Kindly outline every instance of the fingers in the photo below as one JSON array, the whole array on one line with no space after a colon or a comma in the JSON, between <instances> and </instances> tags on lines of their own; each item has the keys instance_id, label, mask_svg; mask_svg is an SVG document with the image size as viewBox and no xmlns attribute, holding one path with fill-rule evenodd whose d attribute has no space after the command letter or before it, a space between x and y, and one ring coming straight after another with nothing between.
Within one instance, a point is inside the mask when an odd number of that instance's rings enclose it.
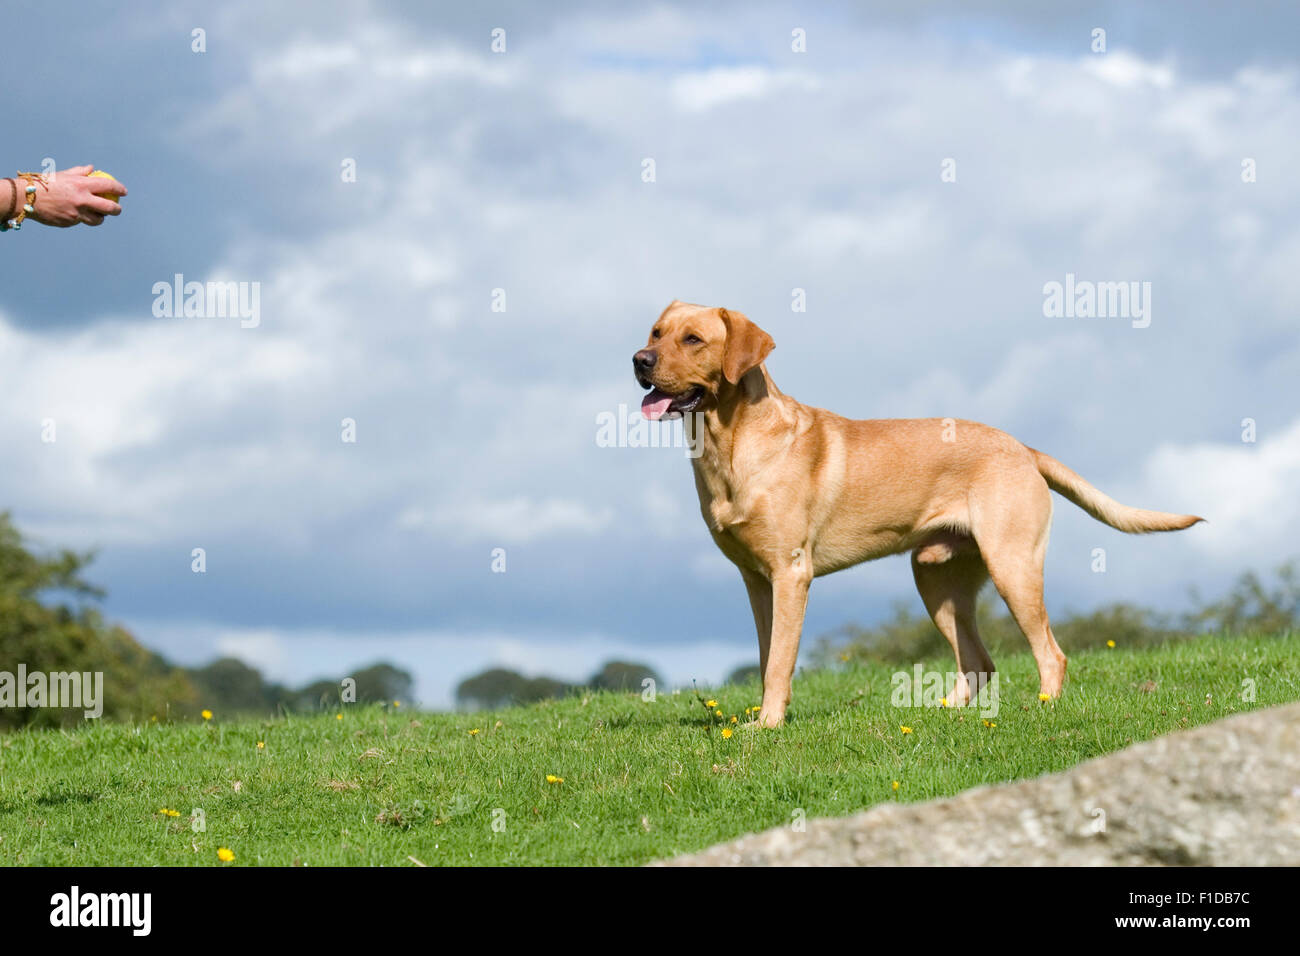
<instances>
[{"instance_id":1,"label":"fingers","mask_svg":"<svg viewBox=\"0 0 1300 956\"><path fill-rule=\"evenodd\" d=\"M91 178L87 176L87 185L91 192L97 194L111 194L115 196L124 196L128 194L127 188L121 183L114 179L105 179L101 177Z\"/></svg>"},{"instance_id":2,"label":"fingers","mask_svg":"<svg viewBox=\"0 0 1300 956\"><path fill-rule=\"evenodd\" d=\"M79 211L83 213L93 213L98 214L102 217L106 215L118 215L122 212L120 204L106 196L91 194L88 198L79 204Z\"/></svg>"},{"instance_id":3,"label":"fingers","mask_svg":"<svg viewBox=\"0 0 1300 956\"><path fill-rule=\"evenodd\" d=\"M81 211L80 216L80 221L89 226L99 226L104 222L105 216L99 213L86 209Z\"/></svg>"}]
</instances>

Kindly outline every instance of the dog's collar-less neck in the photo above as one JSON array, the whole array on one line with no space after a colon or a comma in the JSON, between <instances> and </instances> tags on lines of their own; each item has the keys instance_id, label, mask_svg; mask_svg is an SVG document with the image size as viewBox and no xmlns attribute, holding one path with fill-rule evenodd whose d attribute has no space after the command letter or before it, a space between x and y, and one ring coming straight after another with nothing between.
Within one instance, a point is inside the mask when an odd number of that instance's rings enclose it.
<instances>
[{"instance_id":1,"label":"dog's collar-less neck","mask_svg":"<svg viewBox=\"0 0 1300 956\"><path fill-rule=\"evenodd\" d=\"M722 463L729 464L737 436L744 430L744 424L748 422L759 427L788 419L784 405L786 398L775 385L764 366L760 365L746 373L738 384L722 383L715 401L707 410L696 415L688 434L691 441L704 443L699 454L692 457L696 466L716 467Z\"/></svg>"}]
</instances>

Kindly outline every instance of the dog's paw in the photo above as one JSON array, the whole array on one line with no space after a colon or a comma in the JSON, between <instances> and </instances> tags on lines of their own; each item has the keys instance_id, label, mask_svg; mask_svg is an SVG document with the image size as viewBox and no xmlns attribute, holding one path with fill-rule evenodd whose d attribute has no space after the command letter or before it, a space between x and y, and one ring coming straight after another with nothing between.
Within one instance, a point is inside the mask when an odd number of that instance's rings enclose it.
<instances>
[{"instance_id":1,"label":"dog's paw","mask_svg":"<svg viewBox=\"0 0 1300 956\"><path fill-rule=\"evenodd\" d=\"M756 726L762 728L773 728L781 726L785 723L785 716L784 712L769 711L765 709L760 711L759 715L753 723Z\"/></svg>"}]
</instances>

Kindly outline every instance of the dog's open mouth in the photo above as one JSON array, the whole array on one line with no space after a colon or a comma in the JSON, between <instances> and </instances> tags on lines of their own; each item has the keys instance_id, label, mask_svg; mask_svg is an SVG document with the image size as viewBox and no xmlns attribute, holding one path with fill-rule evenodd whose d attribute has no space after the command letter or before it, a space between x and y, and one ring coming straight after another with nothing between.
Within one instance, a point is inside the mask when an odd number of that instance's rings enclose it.
<instances>
[{"instance_id":1,"label":"dog's open mouth","mask_svg":"<svg viewBox=\"0 0 1300 956\"><path fill-rule=\"evenodd\" d=\"M650 420L658 420L668 417L677 417L692 411L699 405L705 394L705 387L697 385L675 396L655 387L644 397L641 408L644 417Z\"/></svg>"}]
</instances>

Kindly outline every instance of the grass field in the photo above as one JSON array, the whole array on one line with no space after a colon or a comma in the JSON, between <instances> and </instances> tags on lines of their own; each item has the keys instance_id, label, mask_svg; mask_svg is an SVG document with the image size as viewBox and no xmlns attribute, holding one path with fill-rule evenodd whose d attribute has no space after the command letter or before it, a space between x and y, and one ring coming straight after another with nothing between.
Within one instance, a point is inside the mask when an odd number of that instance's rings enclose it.
<instances>
[{"instance_id":1,"label":"grass field","mask_svg":"<svg viewBox=\"0 0 1300 956\"><path fill-rule=\"evenodd\" d=\"M758 703L758 687L739 685L706 692L725 716L711 718L693 693L661 694L655 702L613 692L479 714L419 714L374 705L286 719L141 726L93 724L72 732L23 732L0 737L0 862L12 865L197 865L636 864L701 847L806 816L843 815L881 802L927 800L978 785L1044 774L1147 738L1300 697L1300 634L1275 637L1204 638L1145 650L1101 650L1073 655L1064 698L1040 703L1032 660L1026 653L1001 662L1000 713L986 723L974 709L898 708L890 704L892 666L806 674L797 680L790 724L774 732L745 728L745 708ZM1243 680L1253 679L1257 700L1243 701ZM189 818L199 809L206 829L196 833ZM233 863L217 859L222 847L234 853ZM946 672L951 659L930 663Z\"/></svg>"}]
</instances>

